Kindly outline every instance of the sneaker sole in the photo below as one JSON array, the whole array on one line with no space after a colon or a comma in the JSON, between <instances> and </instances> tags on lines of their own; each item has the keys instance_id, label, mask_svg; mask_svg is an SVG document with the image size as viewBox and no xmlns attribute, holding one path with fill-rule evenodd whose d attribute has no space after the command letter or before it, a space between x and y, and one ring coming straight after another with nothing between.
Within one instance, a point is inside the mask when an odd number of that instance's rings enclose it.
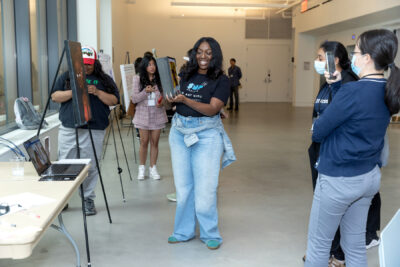
<instances>
[{"instance_id":1,"label":"sneaker sole","mask_svg":"<svg viewBox=\"0 0 400 267\"><path fill-rule=\"evenodd\" d=\"M220 245L216 246L218 247L211 247L207 246L208 249L212 250L216 250L220 248Z\"/></svg>"},{"instance_id":2,"label":"sneaker sole","mask_svg":"<svg viewBox=\"0 0 400 267\"><path fill-rule=\"evenodd\" d=\"M370 249L371 248L379 245L380 244L380 240L373 239L366 247L366 249Z\"/></svg>"}]
</instances>

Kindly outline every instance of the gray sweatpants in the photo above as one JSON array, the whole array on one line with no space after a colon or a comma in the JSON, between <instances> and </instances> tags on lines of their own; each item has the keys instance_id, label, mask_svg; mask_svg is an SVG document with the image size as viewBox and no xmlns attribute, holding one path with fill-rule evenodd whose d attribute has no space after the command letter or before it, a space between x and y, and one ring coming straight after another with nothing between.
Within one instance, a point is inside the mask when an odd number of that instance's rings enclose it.
<instances>
[{"instance_id":1,"label":"gray sweatpants","mask_svg":"<svg viewBox=\"0 0 400 267\"><path fill-rule=\"evenodd\" d=\"M88 173L88 176L83 183L84 198L95 199L95 189L98 179L98 172L89 133L88 129L78 129L80 153L81 158L91 158L91 166ZM75 128L69 128L60 126L59 130L58 141L58 159L75 159L77 152L76 139L75 132ZM97 156L100 164L101 157L105 130L92 130L92 134Z\"/></svg>"},{"instance_id":2,"label":"gray sweatpants","mask_svg":"<svg viewBox=\"0 0 400 267\"><path fill-rule=\"evenodd\" d=\"M366 267L367 263L365 233L367 217L372 198L378 192L380 185L381 172L377 165L373 170L362 175L351 177L333 177L320 174L317 181L310 217L308 236L308 240L305 267L323 267L328 266L330 248L336 231L339 225L341 234L341 246L345 254L347 267Z\"/></svg>"}]
</instances>

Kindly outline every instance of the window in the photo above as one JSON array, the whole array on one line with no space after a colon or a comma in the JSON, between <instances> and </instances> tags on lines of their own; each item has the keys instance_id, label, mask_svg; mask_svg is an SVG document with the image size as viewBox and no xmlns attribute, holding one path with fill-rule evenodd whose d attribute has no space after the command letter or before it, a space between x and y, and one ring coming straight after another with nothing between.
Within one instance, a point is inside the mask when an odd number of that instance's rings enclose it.
<instances>
[{"instance_id":1,"label":"window","mask_svg":"<svg viewBox=\"0 0 400 267\"><path fill-rule=\"evenodd\" d=\"M58 45L59 57L61 57L63 49L64 49L64 40L68 40L68 35L67 30L68 32L67 11L67 0L58 0L57 3L57 7L58 35ZM68 66L66 58L66 56L63 60L62 65L61 64L59 75L63 73L68 70Z\"/></svg>"},{"instance_id":2,"label":"window","mask_svg":"<svg viewBox=\"0 0 400 267\"><path fill-rule=\"evenodd\" d=\"M17 97L24 96L30 98L34 106L39 112L43 112L47 101L58 62L64 47L64 41L68 35L69 31L76 32L76 0L30 0L20 1L0 0L0 135L16 128L14 110L14 102ZM53 103L47 113L49 115L57 111L59 106ZM65 59L59 73L68 70Z\"/></svg>"},{"instance_id":3,"label":"window","mask_svg":"<svg viewBox=\"0 0 400 267\"><path fill-rule=\"evenodd\" d=\"M30 35L31 51L32 95L32 104L34 105L35 109L41 112L43 111L48 97L48 82L47 53L46 30L46 0L29 0L30 18Z\"/></svg>"},{"instance_id":4,"label":"window","mask_svg":"<svg viewBox=\"0 0 400 267\"><path fill-rule=\"evenodd\" d=\"M6 122L6 101L5 92L4 79L3 52L3 36L4 35L0 34L0 126L4 125ZM0 17L2 18L2 9L0 4ZM0 21L0 29L2 29L2 19Z\"/></svg>"},{"instance_id":5,"label":"window","mask_svg":"<svg viewBox=\"0 0 400 267\"><path fill-rule=\"evenodd\" d=\"M1 0L0 11L0 64L0 131L2 132L7 128L15 126L14 104L14 102L17 97L17 87L16 64L15 36L14 17L14 5L13 1Z\"/></svg>"}]
</instances>

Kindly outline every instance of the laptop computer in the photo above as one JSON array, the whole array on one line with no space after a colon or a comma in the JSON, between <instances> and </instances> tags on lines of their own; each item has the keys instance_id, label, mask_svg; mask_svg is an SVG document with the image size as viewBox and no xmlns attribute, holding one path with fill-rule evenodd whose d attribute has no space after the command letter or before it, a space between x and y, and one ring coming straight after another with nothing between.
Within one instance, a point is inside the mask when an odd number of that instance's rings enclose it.
<instances>
[{"instance_id":1,"label":"laptop computer","mask_svg":"<svg viewBox=\"0 0 400 267\"><path fill-rule=\"evenodd\" d=\"M45 150L38 137L36 136L24 142L23 144L37 172L40 177L40 181L58 181L56 180L63 181L74 180L79 174L85 166L85 164L52 164Z\"/></svg>"}]
</instances>

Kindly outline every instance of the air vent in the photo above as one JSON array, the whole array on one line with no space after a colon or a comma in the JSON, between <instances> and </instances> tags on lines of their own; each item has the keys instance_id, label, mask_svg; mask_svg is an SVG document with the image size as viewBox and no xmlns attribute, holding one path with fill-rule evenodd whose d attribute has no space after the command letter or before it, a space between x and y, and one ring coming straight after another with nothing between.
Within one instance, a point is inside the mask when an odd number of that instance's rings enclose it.
<instances>
[{"instance_id":1,"label":"air vent","mask_svg":"<svg viewBox=\"0 0 400 267\"><path fill-rule=\"evenodd\" d=\"M249 13L246 11L245 39L292 39L292 22L291 18L285 18L280 14L275 14L275 11L262 11L262 15L258 12Z\"/></svg>"}]
</instances>

